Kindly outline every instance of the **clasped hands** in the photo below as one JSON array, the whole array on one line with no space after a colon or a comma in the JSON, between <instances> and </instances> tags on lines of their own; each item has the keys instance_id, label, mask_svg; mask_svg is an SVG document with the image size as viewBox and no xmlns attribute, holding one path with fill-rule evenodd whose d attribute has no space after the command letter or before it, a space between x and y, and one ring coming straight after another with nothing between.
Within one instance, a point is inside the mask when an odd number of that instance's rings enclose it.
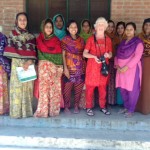
<instances>
[{"instance_id":1,"label":"clasped hands","mask_svg":"<svg viewBox=\"0 0 150 150\"><path fill-rule=\"evenodd\" d=\"M114 67L116 68L118 72L123 73L127 71L128 70L128 66L121 67L117 66Z\"/></svg>"}]
</instances>

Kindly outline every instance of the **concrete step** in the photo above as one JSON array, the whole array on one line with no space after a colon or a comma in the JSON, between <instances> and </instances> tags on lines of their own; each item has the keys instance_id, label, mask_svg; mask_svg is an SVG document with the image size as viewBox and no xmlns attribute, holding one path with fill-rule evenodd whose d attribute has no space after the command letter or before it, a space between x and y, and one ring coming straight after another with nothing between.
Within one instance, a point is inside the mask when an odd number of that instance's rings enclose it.
<instances>
[{"instance_id":1,"label":"concrete step","mask_svg":"<svg viewBox=\"0 0 150 150\"><path fill-rule=\"evenodd\" d=\"M114 107L110 108L112 115L108 116L105 115L97 109L95 109L95 116L91 117L87 116L85 110L81 110L80 114L75 114L67 115L63 112L60 113L60 116L47 118L34 118L34 117L18 119L13 119L8 116L0 116L0 126L9 126L14 127L12 126L23 127L27 127L46 128L68 128L87 129L101 129L116 130L120 130L127 131L125 130L136 131L150 131L150 115L143 115L139 113L135 113L133 117L131 118L125 118L124 116L117 113L120 108L118 107Z\"/></svg>"},{"instance_id":2,"label":"concrete step","mask_svg":"<svg viewBox=\"0 0 150 150\"><path fill-rule=\"evenodd\" d=\"M22 149L33 149L37 148L41 150L47 149L51 149L55 150L59 149L86 150L150 150L150 134L149 132L141 131L136 132L134 131L124 131L108 130L104 130L82 129L76 129L54 128L37 128L17 127L0 127L0 146L3 147L18 147Z\"/></svg>"},{"instance_id":3,"label":"concrete step","mask_svg":"<svg viewBox=\"0 0 150 150\"><path fill-rule=\"evenodd\" d=\"M0 145L0 150L70 150L68 149L62 149L48 148L37 148L23 147L16 147L12 146L14 147L10 146L3 146L1 147ZM79 149L78 148L78 150L79 150Z\"/></svg>"}]
</instances>

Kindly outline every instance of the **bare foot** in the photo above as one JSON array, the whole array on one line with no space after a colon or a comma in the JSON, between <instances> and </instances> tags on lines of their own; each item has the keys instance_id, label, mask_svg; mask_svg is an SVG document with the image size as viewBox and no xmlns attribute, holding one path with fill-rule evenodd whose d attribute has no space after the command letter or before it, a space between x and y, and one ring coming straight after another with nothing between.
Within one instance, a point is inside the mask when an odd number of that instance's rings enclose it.
<instances>
[{"instance_id":1,"label":"bare foot","mask_svg":"<svg viewBox=\"0 0 150 150\"><path fill-rule=\"evenodd\" d=\"M71 113L71 111L67 108L64 109L65 114L66 114L70 115Z\"/></svg>"},{"instance_id":2,"label":"bare foot","mask_svg":"<svg viewBox=\"0 0 150 150\"><path fill-rule=\"evenodd\" d=\"M75 107L74 109L74 113L77 114L80 112L78 107Z\"/></svg>"}]
</instances>

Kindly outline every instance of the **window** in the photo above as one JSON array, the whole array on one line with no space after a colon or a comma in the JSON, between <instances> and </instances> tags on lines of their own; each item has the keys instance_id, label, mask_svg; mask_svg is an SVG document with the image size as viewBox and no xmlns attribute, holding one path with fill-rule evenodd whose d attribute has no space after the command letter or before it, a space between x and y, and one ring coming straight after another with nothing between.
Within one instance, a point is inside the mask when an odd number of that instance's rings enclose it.
<instances>
[{"instance_id":1,"label":"window","mask_svg":"<svg viewBox=\"0 0 150 150\"><path fill-rule=\"evenodd\" d=\"M28 14L29 18L29 29L34 33L38 33L40 30L40 25L43 19L48 18L53 18L53 16L59 13L63 15L66 21L71 18L76 20L78 23L80 28L80 23L83 19L87 18L91 20L92 24L93 24L98 17L102 16L106 18L107 19L109 19L110 15L110 0L26 0L26 10Z\"/></svg>"}]
</instances>

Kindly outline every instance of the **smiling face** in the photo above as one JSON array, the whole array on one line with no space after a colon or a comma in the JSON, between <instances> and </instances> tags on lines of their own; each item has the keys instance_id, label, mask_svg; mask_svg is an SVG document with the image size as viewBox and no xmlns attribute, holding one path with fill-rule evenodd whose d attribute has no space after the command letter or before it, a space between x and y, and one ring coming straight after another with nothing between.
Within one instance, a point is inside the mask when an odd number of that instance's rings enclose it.
<instances>
[{"instance_id":1,"label":"smiling face","mask_svg":"<svg viewBox=\"0 0 150 150\"><path fill-rule=\"evenodd\" d=\"M145 23L143 29L146 35L150 35L150 22L146 22L148 23Z\"/></svg>"},{"instance_id":2,"label":"smiling face","mask_svg":"<svg viewBox=\"0 0 150 150\"><path fill-rule=\"evenodd\" d=\"M111 22L108 23L107 32L110 33L114 32L115 28L114 24Z\"/></svg>"},{"instance_id":3,"label":"smiling face","mask_svg":"<svg viewBox=\"0 0 150 150\"><path fill-rule=\"evenodd\" d=\"M100 22L96 24L95 27L95 31L98 33L104 33L106 29L106 24L104 22Z\"/></svg>"},{"instance_id":4,"label":"smiling face","mask_svg":"<svg viewBox=\"0 0 150 150\"><path fill-rule=\"evenodd\" d=\"M90 26L88 22L86 21L82 24L82 28L83 32L88 33L89 33L90 29Z\"/></svg>"},{"instance_id":5,"label":"smiling face","mask_svg":"<svg viewBox=\"0 0 150 150\"><path fill-rule=\"evenodd\" d=\"M52 24L50 23L46 23L44 27L44 33L48 36L52 34L53 30Z\"/></svg>"},{"instance_id":6,"label":"smiling face","mask_svg":"<svg viewBox=\"0 0 150 150\"><path fill-rule=\"evenodd\" d=\"M25 15L21 14L22 15L19 15L16 21L17 26L22 29L26 29L27 25L27 19Z\"/></svg>"},{"instance_id":7,"label":"smiling face","mask_svg":"<svg viewBox=\"0 0 150 150\"><path fill-rule=\"evenodd\" d=\"M122 36L125 30L124 26L121 24L117 27L117 34Z\"/></svg>"},{"instance_id":8,"label":"smiling face","mask_svg":"<svg viewBox=\"0 0 150 150\"><path fill-rule=\"evenodd\" d=\"M72 23L71 23L67 29L71 36L75 36L77 34L78 30L77 24L74 22Z\"/></svg>"},{"instance_id":9,"label":"smiling face","mask_svg":"<svg viewBox=\"0 0 150 150\"><path fill-rule=\"evenodd\" d=\"M133 37L134 37L135 33L135 30L133 26L131 25L127 25L125 31L125 32L127 39L129 39Z\"/></svg>"},{"instance_id":10,"label":"smiling face","mask_svg":"<svg viewBox=\"0 0 150 150\"><path fill-rule=\"evenodd\" d=\"M63 18L59 16L56 18L55 25L58 29L62 29L64 24L62 19Z\"/></svg>"}]
</instances>

